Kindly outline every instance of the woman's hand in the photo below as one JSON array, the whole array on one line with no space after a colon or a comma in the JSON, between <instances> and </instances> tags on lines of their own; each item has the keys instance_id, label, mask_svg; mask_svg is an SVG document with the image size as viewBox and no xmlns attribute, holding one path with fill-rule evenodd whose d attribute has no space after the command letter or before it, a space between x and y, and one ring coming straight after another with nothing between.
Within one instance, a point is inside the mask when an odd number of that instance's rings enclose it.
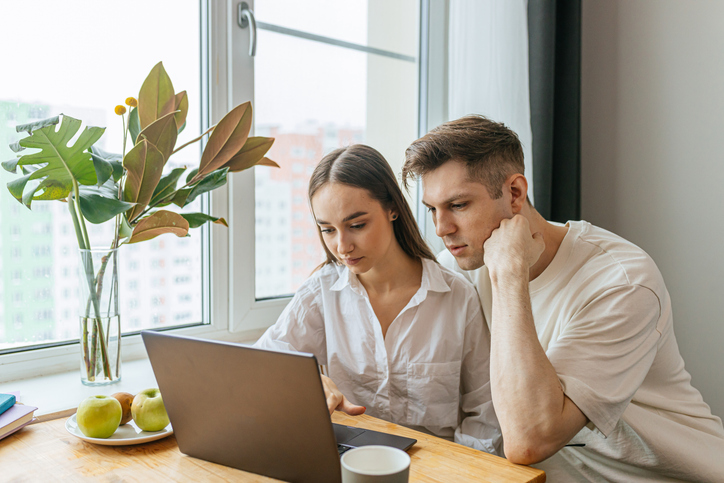
<instances>
[{"instance_id":1,"label":"woman's hand","mask_svg":"<svg viewBox=\"0 0 724 483\"><path fill-rule=\"evenodd\" d=\"M334 382L328 376L321 375L322 382L324 390L328 408L330 415L336 410L342 411L350 415L360 415L364 413L366 409L365 407L355 405L348 401L346 397L341 393Z\"/></svg>"}]
</instances>

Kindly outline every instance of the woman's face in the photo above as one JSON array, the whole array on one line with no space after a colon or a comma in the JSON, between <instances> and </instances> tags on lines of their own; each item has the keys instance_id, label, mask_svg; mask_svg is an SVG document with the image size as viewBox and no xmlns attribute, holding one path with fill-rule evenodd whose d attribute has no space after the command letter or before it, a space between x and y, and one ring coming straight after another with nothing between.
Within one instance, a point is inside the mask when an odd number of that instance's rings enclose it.
<instances>
[{"instance_id":1,"label":"woman's face","mask_svg":"<svg viewBox=\"0 0 724 483\"><path fill-rule=\"evenodd\" d=\"M397 243L391 222L397 216L392 210L387 210L364 189L338 183L327 183L315 193L311 201L312 207L325 244L329 251L355 274L363 274L383 262Z\"/></svg>"}]
</instances>

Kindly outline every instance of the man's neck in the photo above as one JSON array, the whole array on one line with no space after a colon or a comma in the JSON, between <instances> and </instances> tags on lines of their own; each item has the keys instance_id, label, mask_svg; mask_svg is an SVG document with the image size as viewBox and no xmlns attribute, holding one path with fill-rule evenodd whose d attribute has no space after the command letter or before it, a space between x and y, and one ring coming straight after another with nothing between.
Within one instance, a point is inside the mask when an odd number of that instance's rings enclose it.
<instances>
[{"instance_id":1,"label":"man's neck","mask_svg":"<svg viewBox=\"0 0 724 483\"><path fill-rule=\"evenodd\" d=\"M568 226L563 226L555 225L547 221L532 207L526 206L522 213L528 220L530 225L531 233L539 232L543 235L543 239L545 243L545 248L539 259L530 269L530 280L533 280L542 274L550 264L554 258L568 230Z\"/></svg>"}]
</instances>

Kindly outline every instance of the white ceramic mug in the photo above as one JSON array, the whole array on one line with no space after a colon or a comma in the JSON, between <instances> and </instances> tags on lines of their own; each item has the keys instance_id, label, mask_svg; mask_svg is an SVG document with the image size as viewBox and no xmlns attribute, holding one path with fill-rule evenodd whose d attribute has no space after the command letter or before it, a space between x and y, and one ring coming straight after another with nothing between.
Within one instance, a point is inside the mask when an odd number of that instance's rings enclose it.
<instances>
[{"instance_id":1,"label":"white ceramic mug","mask_svg":"<svg viewBox=\"0 0 724 483\"><path fill-rule=\"evenodd\" d=\"M341 459L342 483L407 483L409 478L410 457L406 452L399 449L387 446L378 446L374 445L360 447L350 450L343 454Z\"/></svg>"}]
</instances>

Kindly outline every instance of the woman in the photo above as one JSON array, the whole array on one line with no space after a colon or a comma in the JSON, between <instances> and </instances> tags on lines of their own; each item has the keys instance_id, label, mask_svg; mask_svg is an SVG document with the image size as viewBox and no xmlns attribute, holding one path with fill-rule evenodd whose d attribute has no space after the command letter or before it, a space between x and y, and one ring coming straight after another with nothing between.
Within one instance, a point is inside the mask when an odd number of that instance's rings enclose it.
<instances>
[{"instance_id":1,"label":"woman","mask_svg":"<svg viewBox=\"0 0 724 483\"><path fill-rule=\"evenodd\" d=\"M257 343L257 347L313 353L327 369L329 377L322 377L330 413L337 409L353 415L364 413L430 433L490 452L500 452L501 436L491 401L489 382L489 332L483 321L478 297L473 286L454 273L438 265L422 237L390 167L380 153L368 146L355 145L334 151L322 159L313 172L309 186L309 200L327 258L325 262L299 289L274 326L270 327Z\"/></svg>"}]
</instances>

